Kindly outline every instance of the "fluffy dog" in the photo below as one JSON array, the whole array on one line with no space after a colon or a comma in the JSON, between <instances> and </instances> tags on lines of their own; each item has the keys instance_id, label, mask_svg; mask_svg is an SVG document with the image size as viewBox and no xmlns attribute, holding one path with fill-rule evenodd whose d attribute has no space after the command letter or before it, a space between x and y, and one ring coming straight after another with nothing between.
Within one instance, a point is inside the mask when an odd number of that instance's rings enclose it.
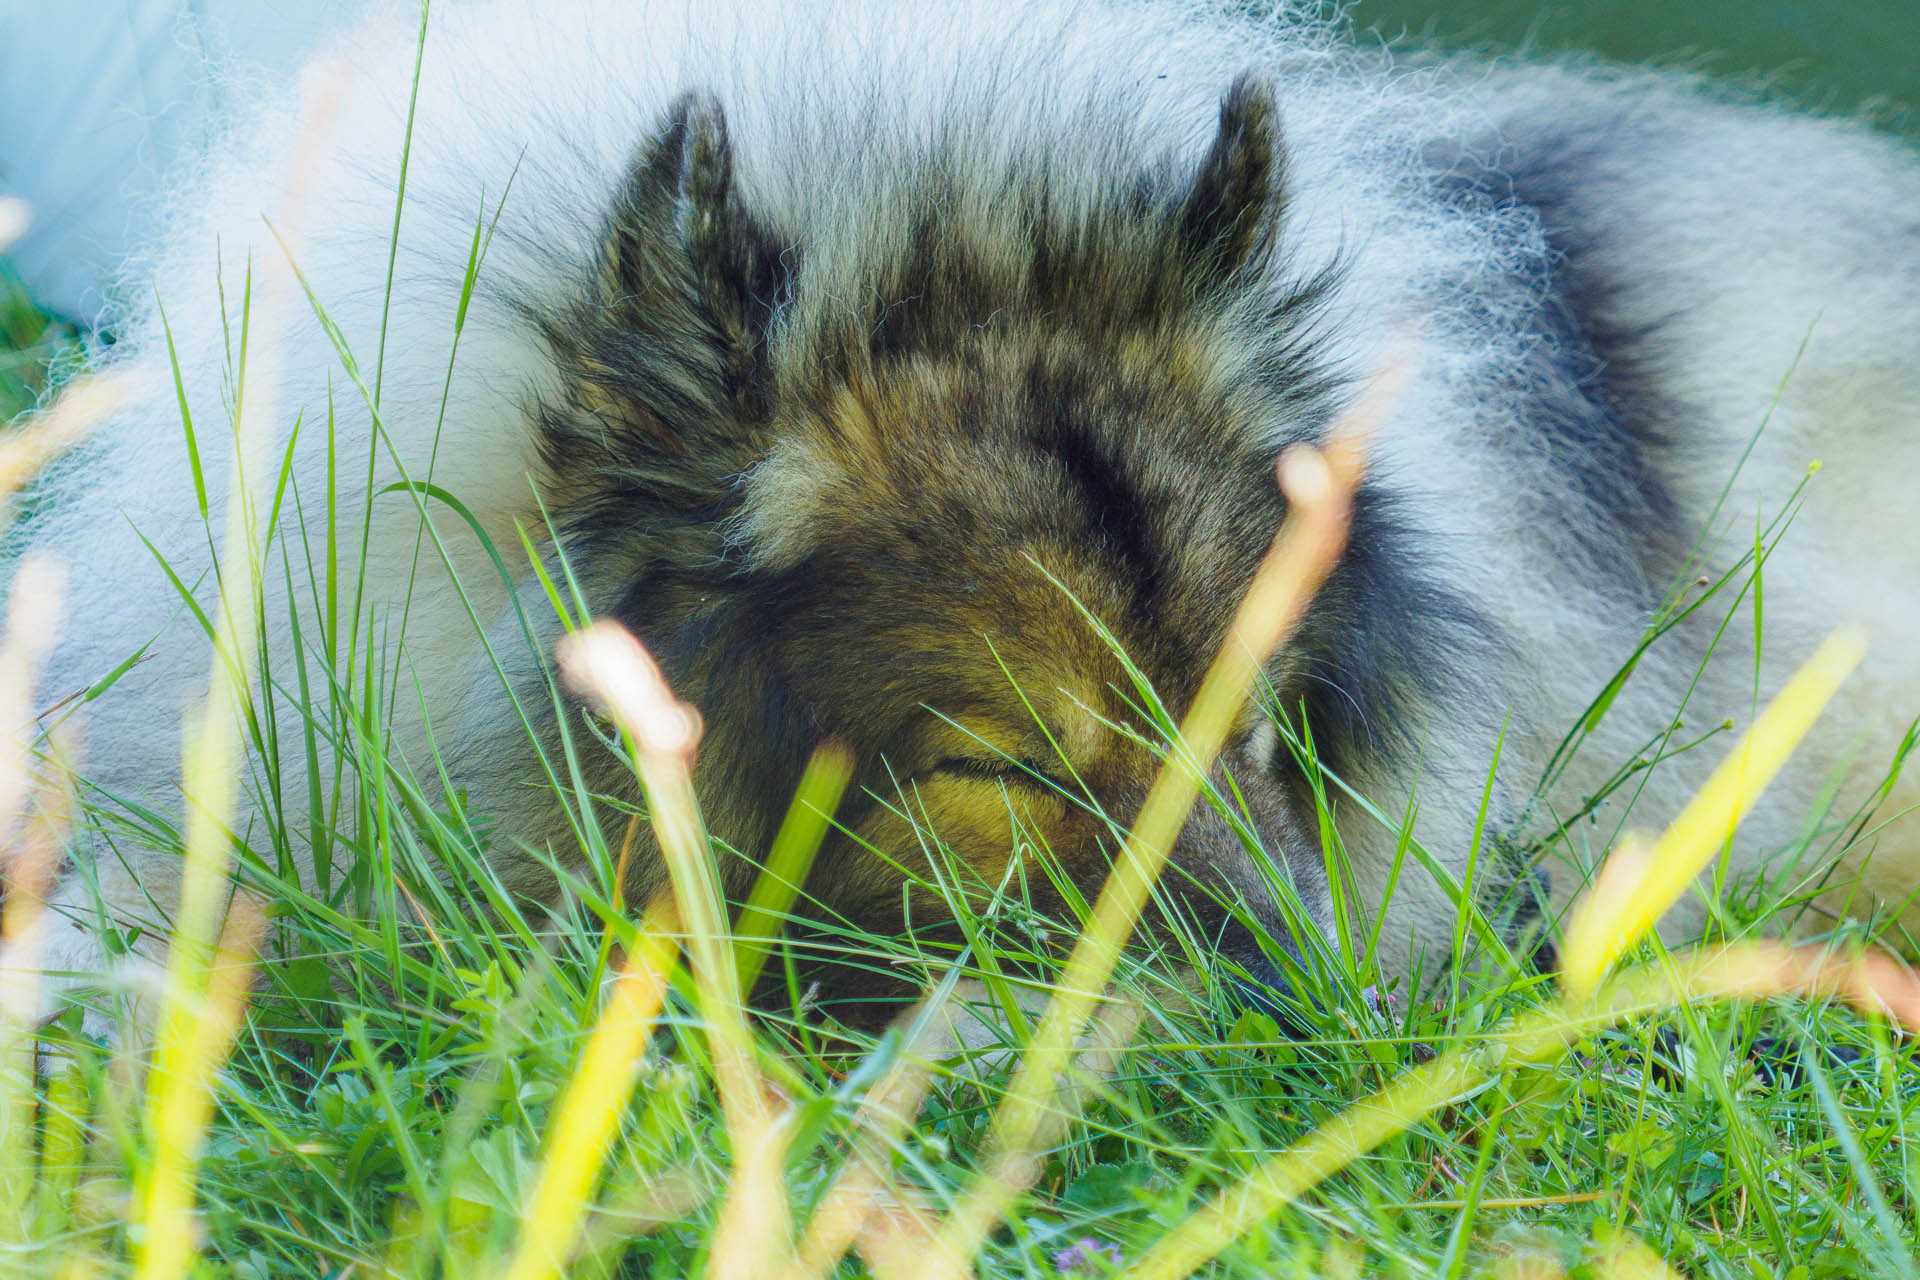
<instances>
[{"instance_id":1,"label":"fluffy dog","mask_svg":"<svg viewBox=\"0 0 1920 1280\"><path fill-rule=\"evenodd\" d=\"M1750 711L1835 620L1856 619L1879 643L1844 701L1743 831L1734 871L1747 875L1878 783L1920 701L1910 662L1920 550L1899 513L1914 481L1920 368L1920 162L1867 128L1777 110L1681 76L1582 66L1397 60L1300 13L1250 17L1241 5L717 3L498 0L436 9L418 65L410 26L372 24L326 59L307 106L268 100L181 191L157 255L130 270L115 365L136 382L136 401L62 472L33 536L69 560L75 618L46 689L52 705L143 653L83 714L102 802L178 811L178 723L205 683L209 647L185 595L209 610L219 582L197 496L225 505L233 440L265 436L250 473L265 627L249 725L264 751L237 832L269 861L308 865L336 755L360 753L371 723L327 716L327 690L378 684L394 764L452 784L493 821L488 856L515 891L551 894L552 865L580 862L582 812L542 779L562 726L544 693L557 623L516 531L531 530L548 575L642 637L707 724L697 778L711 828L736 850L763 851L811 748L832 737L854 749L859 779L807 888L821 908L883 931L938 922L914 812L983 884L1001 882L1028 829L1090 894L1112 857L1106 815L1131 816L1158 764L1128 659L1173 711L1186 705L1285 509L1271 477L1283 446L1319 438L1398 331L1415 333L1417 373L1375 441L1348 552L1225 753L1239 812L1203 806L1179 841L1171 884L1226 954L1263 973L1258 932L1288 938L1272 885L1289 878L1317 929L1339 936L1329 867L1351 892L1359 939L1385 974L1412 973L1452 947L1461 897L1501 880L1494 851L1548 866L1563 901L1622 815L1657 826L1699 782L1713 749L1680 754L1612 789L1620 765ZM43 964L95 973L103 930L151 920L176 893L171 852L103 836L63 892ZM1854 905L1908 900L1918 850L1910 823L1847 850ZM1736 583L1639 653L1673 586L1733 569ZM248 333L240 300L291 260L303 283ZM609 751L581 755L590 790L628 796L632 781ZM1741 557L1792 508L1756 588L1739 597ZM1570 756L1560 743L1629 661L1634 669ZM1326 858L1313 792L1338 787L1337 849ZM274 393L236 376L243 332ZM629 898L662 879L642 849Z\"/></svg>"}]
</instances>

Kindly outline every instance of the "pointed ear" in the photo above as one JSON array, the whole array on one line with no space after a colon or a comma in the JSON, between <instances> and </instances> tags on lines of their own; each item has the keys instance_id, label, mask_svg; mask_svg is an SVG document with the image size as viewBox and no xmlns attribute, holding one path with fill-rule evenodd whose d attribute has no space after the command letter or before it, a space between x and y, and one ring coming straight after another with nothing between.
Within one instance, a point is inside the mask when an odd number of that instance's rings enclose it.
<instances>
[{"instance_id":1,"label":"pointed ear","mask_svg":"<svg viewBox=\"0 0 1920 1280\"><path fill-rule=\"evenodd\" d=\"M604 281L609 305L647 309L660 321L665 308L680 312L673 318L703 327L725 348L730 364L754 359L786 281L782 249L740 203L733 182L733 151L723 108L711 94L695 89L676 98L655 136L644 145L632 165L613 211L604 247Z\"/></svg>"},{"instance_id":2,"label":"pointed ear","mask_svg":"<svg viewBox=\"0 0 1920 1280\"><path fill-rule=\"evenodd\" d=\"M1218 133L1202 162L1180 212L1180 232L1201 279L1216 286L1257 261L1269 248L1284 201L1278 114L1271 79L1251 69L1237 76L1221 101Z\"/></svg>"}]
</instances>

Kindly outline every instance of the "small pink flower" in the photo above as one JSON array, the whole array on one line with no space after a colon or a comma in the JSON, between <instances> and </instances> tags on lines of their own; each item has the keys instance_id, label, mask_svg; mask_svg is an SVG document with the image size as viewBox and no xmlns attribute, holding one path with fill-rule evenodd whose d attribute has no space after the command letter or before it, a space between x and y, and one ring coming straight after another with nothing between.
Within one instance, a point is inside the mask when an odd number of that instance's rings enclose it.
<instances>
[{"instance_id":1,"label":"small pink flower","mask_svg":"<svg viewBox=\"0 0 1920 1280\"><path fill-rule=\"evenodd\" d=\"M1117 1245L1101 1242L1089 1237L1083 1237L1067 1248L1054 1253L1053 1260L1058 1273L1064 1276L1094 1276L1106 1274L1123 1263L1123 1255Z\"/></svg>"}]
</instances>

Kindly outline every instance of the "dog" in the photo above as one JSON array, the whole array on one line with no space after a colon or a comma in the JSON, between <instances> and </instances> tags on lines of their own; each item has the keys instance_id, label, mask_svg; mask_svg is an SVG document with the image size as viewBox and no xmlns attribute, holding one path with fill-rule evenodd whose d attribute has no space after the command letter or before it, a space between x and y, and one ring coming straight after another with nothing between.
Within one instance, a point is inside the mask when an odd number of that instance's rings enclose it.
<instances>
[{"instance_id":1,"label":"dog","mask_svg":"<svg viewBox=\"0 0 1920 1280\"><path fill-rule=\"evenodd\" d=\"M1676 749L1724 720L1741 724L1838 620L1872 636L1870 658L1734 842L1732 877L1751 879L1870 799L1895 816L1920 796L1903 775L1881 785L1920 701L1903 642L1920 631L1920 546L1898 513L1920 469L1920 159L1863 125L1797 113L1682 74L1580 64L1409 57L1351 43L1336 22L1221 3L892 3L497 0L359 27L176 185L178 207L127 273L119 342L104 359L132 399L52 476L29 539L68 562L73 618L43 686L46 704L80 708L95 807L180 813L179 725L205 689L219 579L205 512L248 501L263 613L246 723L257 744L234 838L307 879L376 739L396 773L488 817L487 858L510 892L552 899L559 870L587 868L584 793L631 803L636 784L551 683L557 595L629 627L706 722L695 779L730 893L743 895L813 749L843 742L858 771L805 888L817 911L881 933L942 926L952 909L933 885L1024 883L1043 912L1096 891L1164 753L1151 705L1184 710L1285 510L1273 466L1286 445L1319 441L1397 341L1412 347L1407 385L1373 439L1347 552L1235 729L1213 779L1230 803L1199 806L1172 852L1169 899L1239 972L1279 985L1288 958L1331 947L1401 981L1446 961L1466 912L1546 875L1549 922L1624 822L1657 827L1695 790L1720 748ZM92 835L37 941L46 970L100 974L110 933L163 937L179 860L164 840ZM1913 822L1891 821L1816 868L1857 913L1907 909L1920 851ZM386 688L375 720L327 713L328 689ZM665 883L643 835L623 886L631 903ZM1674 937L1699 929L1701 894L1666 921ZM577 744L578 779L554 772L563 738ZM1044 846L1062 879L1027 871Z\"/></svg>"}]
</instances>

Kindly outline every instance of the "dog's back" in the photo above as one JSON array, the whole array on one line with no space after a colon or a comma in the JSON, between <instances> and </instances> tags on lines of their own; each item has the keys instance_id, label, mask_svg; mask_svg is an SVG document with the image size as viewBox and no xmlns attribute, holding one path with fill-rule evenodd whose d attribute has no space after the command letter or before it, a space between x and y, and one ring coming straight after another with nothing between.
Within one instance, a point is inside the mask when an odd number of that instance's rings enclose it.
<instances>
[{"instance_id":1,"label":"dog's back","mask_svg":"<svg viewBox=\"0 0 1920 1280\"><path fill-rule=\"evenodd\" d=\"M1617 523L1651 549L1645 581L1659 596L1677 584L1675 554L1700 548L1687 576L1713 578L1764 542L1764 563L1737 610L1713 606L1661 647L1627 685L1625 713L1598 735L1558 792L1565 813L1678 717L1689 727L1671 740L1684 743L1724 719L1741 726L1825 634L1845 623L1866 629L1869 657L1742 834L1748 869L1801 843L1823 788L1851 768L1853 780L1830 802L1829 831L1868 797L1894 762L1920 701L1905 642L1920 626L1911 584L1920 573L1920 549L1898 513L1920 458L1920 289L1920 157L1852 122L1814 119L1676 74L1577 66L1508 68L1477 83L1497 130L1482 146L1481 191L1538 209L1555 291L1592 350L1587 376L1618 409L1644 470L1616 476L1587 513ZM1829 874L1858 912L1868 898L1905 910L1915 888L1915 833L1897 818L1920 797L1910 778L1896 783L1879 810L1888 831L1852 850L1837 871L1802 866L1807 881ZM1652 773L1636 825L1665 822L1719 753L1711 749ZM1571 727L1595 688L1548 677L1558 703L1536 723ZM1601 625L1640 627L1634 594L1613 592ZM1573 638L1536 645L1551 674L1579 647ZM1559 442L1558 468L1586 466L1578 439ZM1702 914L1695 900L1669 923L1683 935ZM1717 655L1697 688L1687 691L1695 664L1710 648Z\"/></svg>"}]
</instances>

